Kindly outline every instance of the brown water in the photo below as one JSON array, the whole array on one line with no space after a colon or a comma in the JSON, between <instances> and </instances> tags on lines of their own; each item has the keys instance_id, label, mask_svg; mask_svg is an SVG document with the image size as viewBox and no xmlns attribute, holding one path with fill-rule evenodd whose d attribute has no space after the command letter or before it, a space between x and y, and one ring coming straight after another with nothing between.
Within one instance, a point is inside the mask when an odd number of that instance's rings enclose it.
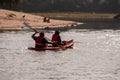
<instances>
[{"instance_id":1,"label":"brown water","mask_svg":"<svg viewBox=\"0 0 120 80\"><path fill-rule=\"evenodd\" d=\"M64 51L39 51L41 52L28 50L26 48L34 45L34 41L33 41L30 36L34 33L33 32L25 31L20 31L16 32L14 31L10 32L6 32L0 33L0 80L120 80L120 30L114 30L110 29L102 30L78 29L69 29L71 30L61 32L61 36L63 40L67 40L74 39L75 44L74 45L73 49L68 49ZM50 38L53 33L52 29L51 31L47 32L46 31L46 36Z\"/></svg>"}]
</instances>

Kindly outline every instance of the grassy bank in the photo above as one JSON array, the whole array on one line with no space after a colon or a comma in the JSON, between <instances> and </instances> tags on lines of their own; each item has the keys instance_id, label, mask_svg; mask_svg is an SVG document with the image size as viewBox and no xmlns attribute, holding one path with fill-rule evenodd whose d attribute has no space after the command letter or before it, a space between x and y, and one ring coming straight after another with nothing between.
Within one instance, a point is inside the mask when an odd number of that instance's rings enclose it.
<instances>
[{"instance_id":1,"label":"grassy bank","mask_svg":"<svg viewBox=\"0 0 120 80\"><path fill-rule=\"evenodd\" d=\"M103 18L101 19L106 18L110 18L110 19L114 17L116 14L104 13L83 13L77 12L65 13L61 12L63 13L31 13L34 14L46 17L55 18Z\"/></svg>"}]
</instances>

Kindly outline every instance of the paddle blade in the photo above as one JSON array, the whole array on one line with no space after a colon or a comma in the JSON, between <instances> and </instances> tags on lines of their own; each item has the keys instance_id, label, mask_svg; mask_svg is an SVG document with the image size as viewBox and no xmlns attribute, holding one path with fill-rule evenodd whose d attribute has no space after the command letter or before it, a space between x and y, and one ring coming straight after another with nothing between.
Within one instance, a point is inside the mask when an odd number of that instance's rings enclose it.
<instances>
[{"instance_id":1,"label":"paddle blade","mask_svg":"<svg viewBox=\"0 0 120 80\"><path fill-rule=\"evenodd\" d=\"M63 50L64 50L68 49L64 47L65 46L59 45L57 46L59 47Z\"/></svg>"}]
</instances>

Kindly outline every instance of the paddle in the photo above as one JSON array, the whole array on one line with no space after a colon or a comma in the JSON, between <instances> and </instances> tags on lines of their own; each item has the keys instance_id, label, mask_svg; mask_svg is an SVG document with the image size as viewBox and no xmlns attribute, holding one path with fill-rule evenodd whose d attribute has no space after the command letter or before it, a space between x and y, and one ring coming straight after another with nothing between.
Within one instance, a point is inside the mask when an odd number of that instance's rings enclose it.
<instances>
[{"instance_id":1,"label":"paddle","mask_svg":"<svg viewBox=\"0 0 120 80\"><path fill-rule=\"evenodd\" d=\"M38 32L39 33L36 29L32 28L33 27L28 24L30 23L24 22L22 23L28 28L34 31L34 32ZM46 39L50 41L49 37L48 39L47 37Z\"/></svg>"},{"instance_id":2,"label":"paddle","mask_svg":"<svg viewBox=\"0 0 120 80\"><path fill-rule=\"evenodd\" d=\"M38 32L36 29L32 28L33 27L28 24L30 23L24 22L22 23L28 28L34 31L34 32ZM63 50L66 50L66 48L61 45L56 44L57 46ZM47 38L47 39L51 41L51 40Z\"/></svg>"},{"instance_id":3,"label":"paddle","mask_svg":"<svg viewBox=\"0 0 120 80\"><path fill-rule=\"evenodd\" d=\"M63 50L64 50L68 49L66 48L61 45L55 44Z\"/></svg>"},{"instance_id":4,"label":"paddle","mask_svg":"<svg viewBox=\"0 0 120 80\"><path fill-rule=\"evenodd\" d=\"M30 23L24 22L22 23L28 28L34 31L34 32L38 32L38 31L32 28L29 24Z\"/></svg>"}]
</instances>

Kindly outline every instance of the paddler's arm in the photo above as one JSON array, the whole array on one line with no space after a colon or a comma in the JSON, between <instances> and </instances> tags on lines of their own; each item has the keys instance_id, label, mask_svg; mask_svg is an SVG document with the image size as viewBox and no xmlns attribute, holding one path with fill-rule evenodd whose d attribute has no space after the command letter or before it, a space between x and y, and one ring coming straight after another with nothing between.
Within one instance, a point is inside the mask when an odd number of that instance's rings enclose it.
<instances>
[{"instance_id":1,"label":"paddler's arm","mask_svg":"<svg viewBox=\"0 0 120 80\"><path fill-rule=\"evenodd\" d=\"M35 32L31 37L35 40L36 39L35 35L39 32Z\"/></svg>"},{"instance_id":2,"label":"paddler's arm","mask_svg":"<svg viewBox=\"0 0 120 80\"><path fill-rule=\"evenodd\" d=\"M53 44L53 42L49 42L45 37L44 42L44 43Z\"/></svg>"},{"instance_id":3,"label":"paddler's arm","mask_svg":"<svg viewBox=\"0 0 120 80\"><path fill-rule=\"evenodd\" d=\"M58 36L58 41L61 42L62 42L61 38L62 37Z\"/></svg>"}]
</instances>

